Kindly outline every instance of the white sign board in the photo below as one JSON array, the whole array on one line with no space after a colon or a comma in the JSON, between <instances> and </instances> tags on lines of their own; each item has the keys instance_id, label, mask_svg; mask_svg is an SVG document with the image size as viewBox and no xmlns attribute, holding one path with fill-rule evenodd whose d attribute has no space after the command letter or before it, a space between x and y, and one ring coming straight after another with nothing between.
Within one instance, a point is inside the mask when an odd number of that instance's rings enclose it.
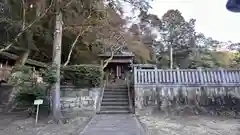
<instances>
[{"instance_id":1,"label":"white sign board","mask_svg":"<svg viewBox=\"0 0 240 135\"><path fill-rule=\"evenodd\" d=\"M38 118L39 109L39 105L43 104L43 100L41 99L37 99L39 100L34 100L34 105L37 105L37 109L36 116L35 124L37 124Z\"/></svg>"},{"instance_id":2,"label":"white sign board","mask_svg":"<svg viewBox=\"0 0 240 135\"><path fill-rule=\"evenodd\" d=\"M39 100L34 100L34 105L38 105L43 104L43 100L41 99L37 99Z\"/></svg>"}]
</instances>

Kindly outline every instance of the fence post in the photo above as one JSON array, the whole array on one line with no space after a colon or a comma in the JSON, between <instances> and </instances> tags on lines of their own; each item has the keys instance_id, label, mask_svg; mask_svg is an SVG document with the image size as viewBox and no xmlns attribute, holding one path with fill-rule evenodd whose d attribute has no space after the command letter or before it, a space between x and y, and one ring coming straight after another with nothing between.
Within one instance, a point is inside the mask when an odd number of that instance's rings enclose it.
<instances>
[{"instance_id":1,"label":"fence post","mask_svg":"<svg viewBox=\"0 0 240 135\"><path fill-rule=\"evenodd\" d=\"M133 68L133 73L134 73L133 77L134 81L134 87L137 83L137 67L135 65Z\"/></svg>"},{"instance_id":2,"label":"fence post","mask_svg":"<svg viewBox=\"0 0 240 135\"><path fill-rule=\"evenodd\" d=\"M178 84L182 82L179 81L181 81L181 77L179 67L176 67L177 73L177 81L176 81Z\"/></svg>"},{"instance_id":3,"label":"fence post","mask_svg":"<svg viewBox=\"0 0 240 135\"><path fill-rule=\"evenodd\" d=\"M228 83L226 81L226 74L223 72L226 71L222 68L220 68L221 74L222 79L221 77L221 79L223 84L224 84Z\"/></svg>"},{"instance_id":4,"label":"fence post","mask_svg":"<svg viewBox=\"0 0 240 135\"><path fill-rule=\"evenodd\" d=\"M159 83L158 78L158 71L157 67L153 68L155 69L155 83L158 84Z\"/></svg>"},{"instance_id":5,"label":"fence post","mask_svg":"<svg viewBox=\"0 0 240 135\"><path fill-rule=\"evenodd\" d=\"M199 77L200 84L203 84L204 83L203 76L203 72L201 67L198 67L199 76L200 78Z\"/></svg>"}]
</instances>

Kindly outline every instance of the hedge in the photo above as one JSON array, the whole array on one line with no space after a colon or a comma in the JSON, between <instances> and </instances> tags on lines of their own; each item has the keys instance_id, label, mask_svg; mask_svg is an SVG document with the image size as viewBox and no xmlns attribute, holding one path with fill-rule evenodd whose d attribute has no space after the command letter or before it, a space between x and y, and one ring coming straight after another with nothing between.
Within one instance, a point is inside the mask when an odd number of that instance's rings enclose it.
<instances>
[{"instance_id":1,"label":"hedge","mask_svg":"<svg viewBox=\"0 0 240 135\"><path fill-rule=\"evenodd\" d=\"M98 87L100 86L101 78L101 68L99 66L91 65L73 65L69 66L66 66L61 68L61 73L62 79L61 77L62 82L71 82L73 85L81 87Z\"/></svg>"}]
</instances>

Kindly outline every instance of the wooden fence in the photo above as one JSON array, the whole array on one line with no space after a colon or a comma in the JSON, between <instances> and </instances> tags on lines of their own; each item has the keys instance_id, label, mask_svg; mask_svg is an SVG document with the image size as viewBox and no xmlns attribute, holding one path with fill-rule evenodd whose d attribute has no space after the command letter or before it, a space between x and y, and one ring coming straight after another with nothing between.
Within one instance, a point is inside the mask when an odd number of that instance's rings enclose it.
<instances>
[{"instance_id":1,"label":"wooden fence","mask_svg":"<svg viewBox=\"0 0 240 135\"><path fill-rule=\"evenodd\" d=\"M145 86L149 85L164 86L218 86L239 86L240 88L240 70L236 69L184 69L140 69L134 68L134 85L140 85Z\"/></svg>"}]
</instances>

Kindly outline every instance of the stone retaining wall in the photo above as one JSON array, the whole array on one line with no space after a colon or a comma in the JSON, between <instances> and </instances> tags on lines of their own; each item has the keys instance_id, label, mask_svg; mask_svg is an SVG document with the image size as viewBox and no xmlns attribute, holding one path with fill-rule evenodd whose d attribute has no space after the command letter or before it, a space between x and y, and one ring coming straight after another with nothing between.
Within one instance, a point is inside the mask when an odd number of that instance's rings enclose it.
<instances>
[{"instance_id":1,"label":"stone retaining wall","mask_svg":"<svg viewBox=\"0 0 240 135\"><path fill-rule=\"evenodd\" d=\"M137 114L142 111L144 111L148 108L150 107L153 108L157 108L155 107L159 104L156 103L158 99L158 97L156 97L156 92L157 94L156 88L152 87L146 87L142 88L136 88L134 89L135 93L134 92L135 98L135 113Z\"/></svg>"},{"instance_id":2,"label":"stone retaining wall","mask_svg":"<svg viewBox=\"0 0 240 135\"><path fill-rule=\"evenodd\" d=\"M100 98L101 88L80 88L72 86L62 86L61 89L61 109L64 111L81 111L85 110L90 111L96 111L97 107L97 103L99 98Z\"/></svg>"},{"instance_id":3,"label":"stone retaining wall","mask_svg":"<svg viewBox=\"0 0 240 135\"><path fill-rule=\"evenodd\" d=\"M227 88L221 87L217 88L209 87L181 87L177 88L175 87L171 88L167 87L144 87L140 88L135 88L135 113L137 114L141 112L147 111L148 113L152 113L152 112L157 110L166 112L167 111L176 111L176 108L180 108L182 106L195 106L196 111L197 110L202 108L204 110L209 109L214 112L214 111L217 113L223 111L231 111L236 114L240 115L240 106L238 105L240 102L240 88L236 87L231 87Z\"/></svg>"},{"instance_id":4,"label":"stone retaining wall","mask_svg":"<svg viewBox=\"0 0 240 135\"><path fill-rule=\"evenodd\" d=\"M9 85L3 84L0 86L0 105L3 104L7 104L9 100L10 95L12 91L12 89L13 87Z\"/></svg>"},{"instance_id":5,"label":"stone retaining wall","mask_svg":"<svg viewBox=\"0 0 240 135\"><path fill-rule=\"evenodd\" d=\"M102 89L100 88L81 88L73 86L61 86L60 95L61 104L61 108L63 112L72 112L87 111L96 112L97 107L97 103L99 100ZM9 85L1 85L0 88L0 108L3 107L8 104L9 99L12 92L13 87Z\"/></svg>"}]
</instances>

